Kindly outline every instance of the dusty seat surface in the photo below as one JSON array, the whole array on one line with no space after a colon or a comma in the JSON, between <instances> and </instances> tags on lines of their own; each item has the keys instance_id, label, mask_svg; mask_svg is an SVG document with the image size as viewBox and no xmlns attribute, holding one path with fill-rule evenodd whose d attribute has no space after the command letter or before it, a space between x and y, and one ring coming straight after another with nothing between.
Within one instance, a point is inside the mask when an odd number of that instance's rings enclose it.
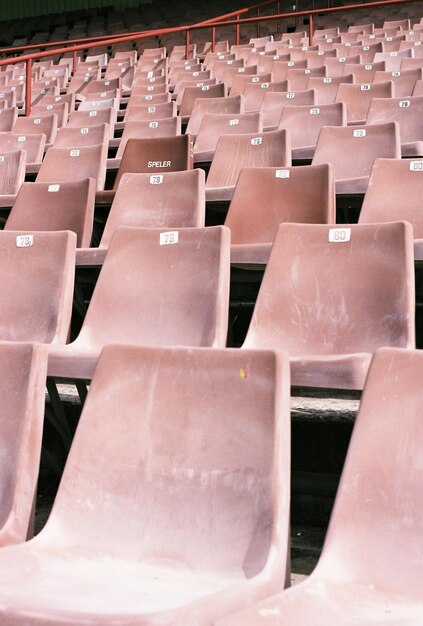
<instances>
[{"instance_id":1,"label":"dusty seat surface","mask_svg":"<svg viewBox=\"0 0 423 626\"><path fill-rule=\"evenodd\" d=\"M371 625L385 624L395 626L420 624L423 613L421 587L423 543L421 533L415 531L423 525L420 484L423 478L421 465L419 461L423 435L421 425L421 379L423 372L422 351L382 348L376 352L371 365L343 472L322 555L314 572L305 582L281 594L276 595L255 607L218 622L219 626L274 626L282 624L289 626L346 626L353 623Z\"/></svg>"},{"instance_id":2,"label":"dusty seat surface","mask_svg":"<svg viewBox=\"0 0 423 626\"><path fill-rule=\"evenodd\" d=\"M412 227L406 222L395 222L386 224L334 226L281 223L272 249L244 346L250 348L279 347L287 351L291 359L293 385L304 386L361 389L363 385L372 353L379 347L386 345L411 348L415 345L414 322L414 273Z\"/></svg>"},{"instance_id":3,"label":"dusty seat surface","mask_svg":"<svg viewBox=\"0 0 423 626\"><path fill-rule=\"evenodd\" d=\"M49 148L40 167L36 180L38 182L44 182L55 183L59 182L79 180L83 178L94 178L96 181L97 190L102 190L104 186L106 174L107 145L104 143L92 146L83 146L79 148L55 147Z\"/></svg>"},{"instance_id":4,"label":"dusty seat surface","mask_svg":"<svg viewBox=\"0 0 423 626\"><path fill-rule=\"evenodd\" d=\"M222 347L226 344L229 290L230 234L226 227L188 228L172 231L150 228L119 228L113 237L81 330L76 340L64 348L50 351L49 373L56 376L69 376L79 378L90 378L102 347L110 342L143 345L180 345ZM125 267L125 280L122 280L122 267Z\"/></svg>"},{"instance_id":5,"label":"dusty seat surface","mask_svg":"<svg viewBox=\"0 0 423 626\"><path fill-rule=\"evenodd\" d=\"M3 625L24 624L193 624L201 610L207 623L283 587L286 575L288 538L290 442L289 433L289 365L285 354L261 351L190 349L156 349L127 346L107 346L103 352L93 380L50 519L42 532L31 543L0 551L0 616ZM93 442L103 454L93 456ZM231 423L232 437L227 436L228 418Z\"/></svg>"}]
</instances>

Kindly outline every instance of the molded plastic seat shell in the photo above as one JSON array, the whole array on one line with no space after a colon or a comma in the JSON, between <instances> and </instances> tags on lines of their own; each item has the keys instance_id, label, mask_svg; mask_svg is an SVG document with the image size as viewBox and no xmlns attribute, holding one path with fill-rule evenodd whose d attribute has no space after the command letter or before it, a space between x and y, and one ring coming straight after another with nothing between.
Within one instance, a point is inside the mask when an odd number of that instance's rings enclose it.
<instances>
[{"instance_id":1,"label":"molded plastic seat shell","mask_svg":"<svg viewBox=\"0 0 423 626\"><path fill-rule=\"evenodd\" d=\"M414 96L405 98L393 98L389 100L381 99L374 99L370 106L367 118L367 124L377 124L396 121L399 125L401 142L401 153L403 157L423 156L423 96Z\"/></svg>"},{"instance_id":2,"label":"molded plastic seat shell","mask_svg":"<svg viewBox=\"0 0 423 626\"><path fill-rule=\"evenodd\" d=\"M362 389L373 352L380 346L415 348L414 311L415 306L413 238L411 225L405 221L384 224L333 226L284 223L280 225L270 256L245 342L243 347L265 349L269 346L286 350L290 356L292 382L294 386L352 389Z\"/></svg>"},{"instance_id":3,"label":"molded plastic seat shell","mask_svg":"<svg viewBox=\"0 0 423 626\"><path fill-rule=\"evenodd\" d=\"M219 113L215 114L206 113L203 117L194 146L194 162L207 162L211 161L215 152L219 139L221 135L227 135L259 133L263 132L263 127L260 112L236 115Z\"/></svg>"},{"instance_id":4,"label":"molded plastic seat shell","mask_svg":"<svg viewBox=\"0 0 423 626\"><path fill-rule=\"evenodd\" d=\"M40 167L36 182L47 182L52 183L65 182L79 180L83 178L93 178L96 180L97 190L102 190L104 186L106 174L107 146L105 143L92 146L84 146L78 148L53 147L48 150Z\"/></svg>"}]
</instances>

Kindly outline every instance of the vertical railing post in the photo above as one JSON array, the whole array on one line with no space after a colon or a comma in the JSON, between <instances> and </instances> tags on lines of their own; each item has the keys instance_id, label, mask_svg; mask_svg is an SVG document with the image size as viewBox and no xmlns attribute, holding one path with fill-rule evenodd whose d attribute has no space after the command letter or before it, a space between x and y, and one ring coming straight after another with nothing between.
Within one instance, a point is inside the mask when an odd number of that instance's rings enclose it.
<instances>
[{"instance_id":1,"label":"vertical railing post","mask_svg":"<svg viewBox=\"0 0 423 626\"><path fill-rule=\"evenodd\" d=\"M276 30L278 34L281 32L281 24L279 19L278 18L276 25ZM280 14L280 1L278 1L277 4L276 11L277 9L277 14Z\"/></svg>"},{"instance_id":2,"label":"vertical railing post","mask_svg":"<svg viewBox=\"0 0 423 626\"><path fill-rule=\"evenodd\" d=\"M77 55L76 50L73 50L73 76L75 76L77 69Z\"/></svg>"},{"instance_id":3,"label":"vertical railing post","mask_svg":"<svg viewBox=\"0 0 423 626\"><path fill-rule=\"evenodd\" d=\"M189 59L189 55L190 39L190 32L187 28L186 32L185 51L185 58L186 60Z\"/></svg>"},{"instance_id":4,"label":"vertical railing post","mask_svg":"<svg viewBox=\"0 0 423 626\"><path fill-rule=\"evenodd\" d=\"M214 27L212 27L211 32L212 36L211 47L211 51L214 52L215 52L216 42L216 28Z\"/></svg>"},{"instance_id":5,"label":"vertical railing post","mask_svg":"<svg viewBox=\"0 0 423 626\"><path fill-rule=\"evenodd\" d=\"M257 38L261 37L260 36L260 22L257 22L256 33ZM260 8L258 8L257 11L257 16L259 19L260 15Z\"/></svg>"},{"instance_id":6,"label":"vertical railing post","mask_svg":"<svg viewBox=\"0 0 423 626\"><path fill-rule=\"evenodd\" d=\"M237 24L236 27L236 44L237 46L240 45L240 24ZM238 13L236 18L238 22L240 19L240 14L239 15Z\"/></svg>"},{"instance_id":7,"label":"vertical railing post","mask_svg":"<svg viewBox=\"0 0 423 626\"><path fill-rule=\"evenodd\" d=\"M309 17L309 46L312 46L313 44L313 15L310 14Z\"/></svg>"},{"instance_id":8,"label":"vertical railing post","mask_svg":"<svg viewBox=\"0 0 423 626\"><path fill-rule=\"evenodd\" d=\"M31 111L32 89L32 57L26 61L26 76L25 99L25 116L29 116Z\"/></svg>"}]
</instances>

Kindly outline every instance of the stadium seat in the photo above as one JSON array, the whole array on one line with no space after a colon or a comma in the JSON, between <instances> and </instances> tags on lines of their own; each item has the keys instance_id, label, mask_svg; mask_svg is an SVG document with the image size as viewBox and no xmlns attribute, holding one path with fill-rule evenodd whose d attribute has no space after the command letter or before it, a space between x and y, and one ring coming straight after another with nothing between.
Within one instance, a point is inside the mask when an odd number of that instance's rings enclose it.
<instances>
[{"instance_id":1,"label":"stadium seat","mask_svg":"<svg viewBox=\"0 0 423 626\"><path fill-rule=\"evenodd\" d=\"M44 347L28 343L0 342L0 392L2 400L0 411L0 434L2 450L0 457L0 547L23 542L33 534L33 521L32 514L36 496L40 457L44 415L45 387L47 368L47 352Z\"/></svg>"},{"instance_id":2,"label":"stadium seat","mask_svg":"<svg viewBox=\"0 0 423 626\"><path fill-rule=\"evenodd\" d=\"M59 102L55 104L40 104L36 105L31 108L31 117L36 118L41 118L46 116L51 117L52 113L57 115L57 129L67 125L69 114L69 106L67 102L64 102Z\"/></svg>"},{"instance_id":3,"label":"stadium seat","mask_svg":"<svg viewBox=\"0 0 423 626\"><path fill-rule=\"evenodd\" d=\"M310 77L307 84L307 89L315 91L315 103L318 105L331 104L335 103L335 100L338 89L340 83L354 83L354 78L352 74L346 74L338 77Z\"/></svg>"},{"instance_id":4,"label":"stadium seat","mask_svg":"<svg viewBox=\"0 0 423 626\"><path fill-rule=\"evenodd\" d=\"M117 117L117 112L115 108L111 107L110 108L90 111L75 111L70 115L67 128L78 128L78 129L107 124L109 127L110 138L114 138L114 133Z\"/></svg>"},{"instance_id":5,"label":"stadium seat","mask_svg":"<svg viewBox=\"0 0 423 626\"><path fill-rule=\"evenodd\" d=\"M286 92L290 90L290 86L287 80L275 82L250 83L246 86L243 93L244 99L244 106L245 112L255 112L260 111L265 94L269 92Z\"/></svg>"},{"instance_id":6,"label":"stadium seat","mask_svg":"<svg viewBox=\"0 0 423 626\"><path fill-rule=\"evenodd\" d=\"M109 143L110 136L110 132L108 124L101 124L94 126L89 126L80 128L66 127L59 129L56 139L54 143L54 147L59 147L76 148L103 144L107 147Z\"/></svg>"},{"instance_id":7,"label":"stadium seat","mask_svg":"<svg viewBox=\"0 0 423 626\"><path fill-rule=\"evenodd\" d=\"M289 129L291 136L292 159L312 159L314 154L315 149L321 128L325 126L346 126L347 122L346 105L340 102L339 103L315 106L311 107L307 106L288 106L283 109L279 124L278 129Z\"/></svg>"},{"instance_id":8,"label":"stadium seat","mask_svg":"<svg viewBox=\"0 0 423 626\"><path fill-rule=\"evenodd\" d=\"M12 206L16 195L25 179L26 159L26 154L24 150L8 150L0 154L0 206ZM1 141L2 132L0 133L0 145Z\"/></svg>"},{"instance_id":9,"label":"stadium seat","mask_svg":"<svg viewBox=\"0 0 423 626\"><path fill-rule=\"evenodd\" d=\"M77 265L85 266L102 264L114 232L120 227L170 228L205 227L205 175L204 170L198 169L179 172L171 172L157 175L128 173L123 175L114 197L100 243L98 248L92 248L77 251Z\"/></svg>"},{"instance_id":10,"label":"stadium seat","mask_svg":"<svg viewBox=\"0 0 423 626\"><path fill-rule=\"evenodd\" d=\"M374 626L381 624L419 624L423 611L420 583L422 572L422 534L416 531L422 524L421 494L419 487L423 478L419 458L422 442L420 403L423 368L422 351L380 348L373 357L355 425L323 550L318 565L310 577L301 584L268 599L253 608L219 621L218 626L279 626L283 615L283 626L345 626L353 622Z\"/></svg>"},{"instance_id":11,"label":"stadium seat","mask_svg":"<svg viewBox=\"0 0 423 626\"><path fill-rule=\"evenodd\" d=\"M317 166L300 166L281 169L275 168L245 168L241 171L224 224L231 229L231 263L248 264L267 264L272 245L280 223L285 222L310 223L336 223L335 184L331 165L324 164Z\"/></svg>"},{"instance_id":12,"label":"stadium seat","mask_svg":"<svg viewBox=\"0 0 423 626\"><path fill-rule=\"evenodd\" d=\"M94 179L84 179L82 180L54 184L46 183L23 183L4 226L4 230L29 231L55 231L68 230L77 234L77 248L90 246L93 225L95 194L96 184Z\"/></svg>"},{"instance_id":13,"label":"stadium seat","mask_svg":"<svg viewBox=\"0 0 423 626\"><path fill-rule=\"evenodd\" d=\"M326 76L326 66L321 66L311 69L307 68L303 69L292 68L287 71L286 78L289 84L292 91L303 91L307 89L307 84L310 77L322 77Z\"/></svg>"},{"instance_id":14,"label":"stadium seat","mask_svg":"<svg viewBox=\"0 0 423 626\"><path fill-rule=\"evenodd\" d=\"M399 220L405 220L411 223L413 228L415 260L423 260L423 223L421 207L421 192L423 184L423 160L387 159L376 159L371 172L369 183L360 212L359 223L375 223Z\"/></svg>"},{"instance_id":15,"label":"stadium seat","mask_svg":"<svg viewBox=\"0 0 423 626\"><path fill-rule=\"evenodd\" d=\"M0 109L0 132L10 132L17 119L18 115L18 111L17 107L11 107L4 109Z\"/></svg>"},{"instance_id":16,"label":"stadium seat","mask_svg":"<svg viewBox=\"0 0 423 626\"><path fill-rule=\"evenodd\" d=\"M54 143L57 135L57 114L53 114L40 117L19 117L14 124L11 132L18 135L29 135L33 134L38 135L43 133L46 137L46 143L49 144Z\"/></svg>"},{"instance_id":17,"label":"stadium seat","mask_svg":"<svg viewBox=\"0 0 423 626\"><path fill-rule=\"evenodd\" d=\"M337 194L360 194L365 193L372 166L376 158L401 158L401 148L398 122L390 122L385 124L379 124L356 127L323 127L320 133L312 163L315 164L330 163L334 166Z\"/></svg>"},{"instance_id":18,"label":"stadium seat","mask_svg":"<svg viewBox=\"0 0 423 626\"><path fill-rule=\"evenodd\" d=\"M288 130L280 130L258 134L232 135L222 135L219 140L206 182L206 201L227 201L232 199L238 177L242 169L246 167L285 167L291 165L291 138Z\"/></svg>"},{"instance_id":19,"label":"stadium seat","mask_svg":"<svg viewBox=\"0 0 423 626\"><path fill-rule=\"evenodd\" d=\"M227 94L227 89L224 83L213 85L204 85L200 87L189 87L185 89L181 103L179 113L183 121L184 122L188 122L194 108L195 104L198 100L224 98Z\"/></svg>"},{"instance_id":20,"label":"stadium seat","mask_svg":"<svg viewBox=\"0 0 423 626\"><path fill-rule=\"evenodd\" d=\"M244 113L244 96L233 96L235 97L200 98L196 98L189 120L186 131L189 134L193 137L197 136L203 117L206 113L211 114L221 113L222 114L230 114L238 115Z\"/></svg>"},{"instance_id":21,"label":"stadium seat","mask_svg":"<svg viewBox=\"0 0 423 626\"><path fill-rule=\"evenodd\" d=\"M83 178L94 178L96 182L97 191L103 190L106 176L107 149L107 145L103 143L95 146L83 146L79 148L52 147L48 150L40 167L36 182L46 182L54 184L64 182L79 180Z\"/></svg>"},{"instance_id":22,"label":"stadium seat","mask_svg":"<svg viewBox=\"0 0 423 626\"><path fill-rule=\"evenodd\" d=\"M204 229L186 228L172 231L154 228L121 228L116 231L110 243L107 254L80 332L75 341L61 349L50 350L49 376L91 379L102 348L108 343L118 343L159 346L173 345L225 347L228 319L230 245L230 234L228 229L218 226Z\"/></svg>"},{"instance_id":23,"label":"stadium seat","mask_svg":"<svg viewBox=\"0 0 423 626\"><path fill-rule=\"evenodd\" d=\"M175 102L170 102L154 104L144 104L128 106L125 113L124 121L147 120L151 121L173 117L177 116L177 108Z\"/></svg>"},{"instance_id":24,"label":"stadium seat","mask_svg":"<svg viewBox=\"0 0 423 626\"><path fill-rule=\"evenodd\" d=\"M67 231L57 232L33 232L23 231L0 231L0 281L2 292L0 304L0 341L26 342L30 341L49 344L65 343L68 337L73 295L76 240L76 234Z\"/></svg>"},{"instance_id":25,"label":"stadium seat","mask_svg":"<svg viewBox=\"0 0 423 626\"><path fill-rule=\"evenodd\" d=\"M394 87L392 81L382 83L354 84L340 83L339 88L334 102L344 102L347 108L347 118L348 124L354 125L365 124L370 104L374 98L384 98L388 99L394 97Z\"/></svg>"},{"instance_id":26,"label":"stadium seat","mask_svg":"<svg viewBox=\"0 0 423 626\"><path fill-rule=\"evenodd\" d=\"M26 153L26 164L40 164L42 160L46 143L46 135L41 133L39 134L34 134L22 135L10 132L6 133L2 132L0 135L0 153L4 154L6 152L21 150Z\"/></svg>"},{"instance_id":27,"label":"stadium seat","mask_svg":"<svg viewBox=\"0 0 423 626\"><path fill-rule=\"evenodd\" d=\"M157 120L130 120L126 121L122 136L119 145L116 156L117 160L122 157L128 139L133 138L141 139L154 138L160 138L175 137L181 135L181 118L176 116Z\"/></svg>"},{"instance_id":28,"label":"stadium seat","mask_svg":"<svg viewBox=\"0 0 423 626\"><path fill-rule=\"evenodd\" d=\"M245 342L244 347L257 349L280 348L288 352L291 362L292 386L362 390L373 352L380 346L415 348L414 311L415 304L414 285L413 234L411 225L406 222L390 223L341 227L301 224L281 224L274 242Z\"/></svg>"},{"instance_id":29,"label":"stadium seat","mask_svg":"<svg viewBox=\"0 0 423 626\"><path fill-rule=\"evenodd\" d=\"M394 86L395 98L408 97L412 95L415 84L417 80L423 80L423 68L417 68L413 69L395 72L390 72L376 71L374 77L374 82L379 82L392 81Z\"/></svg>"},{"instance_id":30,"label":"stadium seat","mask_svg":"<svg viewBox=\"0 0 423 626\"><path fill-rule=\"evenodd\" d=\"M289 365L285 354L255 351L107 346L101 355L49 521L39 536L29 543L0 551L1 590L0 595L0 620L4 623L16 621L36 626L40 614L44 625L77 622L133 624L163 622L179 626L197 622L200 614L206 624L283 588L288 565L290 454ZM227 436L228 419L231 424L232 437Z\"/></svg>"},{"instance_id":31,"label":"stadium seat","mask_svg":"<svg viewBox=\"0 0 423 626\"><path fill-rule=\"evenodd\" d=\"M120 162L113 189L117 189L122 175L126 173L141 173L160 174L165 172L182 171L192 169L193 165L193 150L192 139L188 134L173 137L138 139L132 138L128 139L122 156Z\"/></svg>"},{"instance_id":32,"label":"stadium seat","mask_svg":"<svg viewBox=\"0 0 423 626\"><path fill-rule=\"evenodd\" d=\"M260 112L242 114L235 116L231 113L227 114L219 113L206 113L203 117L194 146L194 162L210 162L214 155L220 136L229 134L234 135L242 134L261 133L263 130L263 126Z\"/></svg>"},{"instance_id":33,"label":"stadium seat","mask_svg":"<svg viewBox=\"0 0 423 626\"><path fill-rule=\"evenodd\" d=\"M296 92L266 92L262 104L260 111L262 114L264 130L274 130L278 128L279 122L283 111L286 106L314 105L316 100L316 94L313 89Z\"/></svg>"},{"instance_id":34,"label":"stadium seat","mask_svg":"<svg viewBox=\"0 0 423 626\"><path fill-rule=\"evenodd\" d=\"M401 147L401 152L403 157L423 156L423 96L416 96L407 98L392 98L388 100L375 98L371 103L367 118L367 124L371 125L394 121L398 123L400 131Z\"/></svg>"}]
</instances>

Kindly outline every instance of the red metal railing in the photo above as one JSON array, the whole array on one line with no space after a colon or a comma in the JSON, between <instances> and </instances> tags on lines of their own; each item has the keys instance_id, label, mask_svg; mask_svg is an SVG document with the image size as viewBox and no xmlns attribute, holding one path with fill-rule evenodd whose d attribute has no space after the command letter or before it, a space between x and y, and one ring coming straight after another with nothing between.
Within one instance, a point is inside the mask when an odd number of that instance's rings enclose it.
<instances>
[{"instance_id":1,"label":"red metal railing","mask_svg":"<svg viewBox=\"0 0 423 626\"><path fill-rule=\"evenodd\" d=\"M48 42L41 44L32 44L20 46L4 48L0 48L0 54L14 54L17 52L27 52L31 50L38 50L41 48L46 49L62 47L69 47L86 43L91 43L96 42L106 44L111 37L115 38L126 37L130 34L134 36L144 34L150 31L141 31L130 33L126 32L113 35L104 35L88 38L82 38L71 40L65 40L53 42ZM240 16L254 10L260 11L260 9L273 4L277 6L278 12L280 3L279 0L265 0L265 1L250 7L238 10L201 22L191 25L197 26L210 24L234 17Z\"/></svg>"},{"instance_id":2,"label":"red metal railing","mask_svg":"<svg viewBox=\"0 0 423 626\"><path fill-rule=\"evenodd\" d=\"M239 28L245 24L260 24L265 21L277 21L290 18L307 17L309 21L308 29L309 35L309 46L313 41L313 15L331 14L343 11L350 11L362 8L372 8L395 5L411 4L422 0L378 0L364 4L357 4L321 9L309 10L286 13L278 13L274 15L259 16L248 18L240 19L238 12L235 20L202 23L193 25L154 30L137 34L132 33L128 35L107 38L104 42L110 45L127 41L134 41L160 35L185 32L186 40L186 59L188 55L191 31L212 28L212 47L215 40L214 29L231 25L235 26L237 42L239 39ZM6 65L22 62L26 62L26 83L25 114L29 115L31 108L31 73L33 60L73 51L74 55L73 64L74 72L77 65L76 52L80 50L88 50L98 46L98 41L80 44L69 47L56 48L52 51L38 52L0 60L0 67Z\"/></svg>"}]
</instances>

